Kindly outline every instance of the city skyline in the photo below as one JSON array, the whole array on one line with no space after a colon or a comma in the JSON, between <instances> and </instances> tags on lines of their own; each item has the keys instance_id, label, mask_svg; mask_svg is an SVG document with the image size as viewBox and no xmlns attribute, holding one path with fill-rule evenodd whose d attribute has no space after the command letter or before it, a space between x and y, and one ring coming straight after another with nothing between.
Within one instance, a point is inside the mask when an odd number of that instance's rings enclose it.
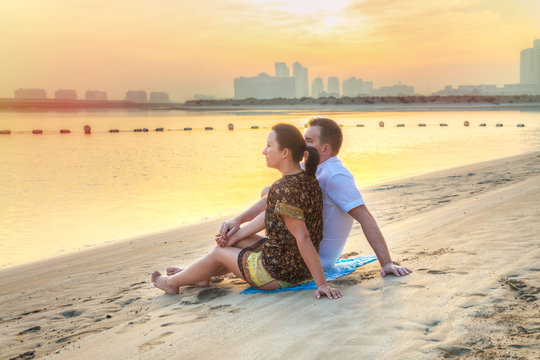
<instances>
[{"instance_id":1,"label":"city skyline","mask_svg":"<svg viewBox=\"0 0 540 360\"><path fill-rule=\"evenodd\" d=\"M499 86L520 82L520 51L531 47L532 40L540 38L539 20L540 2L530 0L507 1L501 0L447 1L356 1L336 0L330 5L323 1L293 1L233 0L227 3L211 0L192 3L163 0L135 3L123 1L109 2L97 0L89 4L77 1L53 0L46 2L5 0L0 5L0 47L4 51L0 61L0 98L12 98L14 89L25 88L47 89L49 93L57 89L75 89L79 95L90 89L106 90L110 99L122 99L127 89L158 89L169 94L171 101L191 100L195 94L207 94L222 98L234 97L233 79L242 76L254 76L262 72L274 73L274 59L290 64L300 61L309 71L308 86L310 90L314 78L338 77L341 81L351 77L369 79L377 88L401 83L414 86L415 93L428 95L449 85L470 84L495 84Z\"/></svg>"}]
</instances>

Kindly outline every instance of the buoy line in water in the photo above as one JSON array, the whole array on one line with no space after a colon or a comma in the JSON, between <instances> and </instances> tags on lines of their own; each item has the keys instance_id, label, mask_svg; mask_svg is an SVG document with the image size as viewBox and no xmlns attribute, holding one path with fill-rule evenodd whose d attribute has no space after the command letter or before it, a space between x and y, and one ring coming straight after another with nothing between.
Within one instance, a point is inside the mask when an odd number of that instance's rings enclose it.
<instances>
[{"instance_id":1,"label":"buoy line in water","mask_svg":"<svg viewBox=\"0 0 540 360\"><path fill-rule=\"evenodd\" d=\"M84 134L88 135L93 134L116 133L162 132L179 131L191 131L196 130L211 131L216 129L210 126L206 126L203 128L197 128L187 127L176 129L167 129L160 127L151 130L147 128L136 128L131 130L111 129L107 131L92 132L91 127L87 125L83 128ZM22 131L0 130L0 135L21 134L34 134L38 135L45 134L70 134L73 132L68 129L61 129L58 131L54 131L38 129L32 129L34 130ZM449 127L447 123L434 124L418 123L416 127L426 127L430 126ZM346 128L360 128L369 127L364 124L360 124L344 126L342 123L339 127ZM263 129L269 129L272 127L261 127L257 125L251 125L248 129L254 130ZM513 126L511 125L501 123L496 123L495 127ZM381 128L384 128L386 124L381 121L376 125ZM395 127L404 128L407 124L400 123L395 125ZM487 127L487 123L479 123L478 127ZM228 128L229 131L234 130L234 126L229 123ZM520 123L515 125L517 127L524 128L525 124ZM462 125L465 127L470 127L470 123L467 121ZM305 123L304 128L309 127ZM416 125L407 125L410 127Z\"/></svg>"}]
</instances>

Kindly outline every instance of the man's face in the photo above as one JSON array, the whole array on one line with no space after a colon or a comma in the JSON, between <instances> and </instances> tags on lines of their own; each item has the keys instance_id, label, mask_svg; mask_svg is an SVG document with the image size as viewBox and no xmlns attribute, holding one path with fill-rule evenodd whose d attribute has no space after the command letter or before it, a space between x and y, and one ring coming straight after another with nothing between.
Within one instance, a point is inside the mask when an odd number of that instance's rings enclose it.
<instances>
[{"instance_id":1,"label":"man's face","mask_svg":"<svg viewBox=\"0 0 540 360\"><path fill-rule=\"evenodd\" d=\"M311 126L306 130L304 135L305 141L307 146L311 146L315 148L316 148L320 155L321 153L322 155L322 148L319 140L319 136L321 131L321 127L316 125L315 126Z\"/></svg>"}]
</instances>

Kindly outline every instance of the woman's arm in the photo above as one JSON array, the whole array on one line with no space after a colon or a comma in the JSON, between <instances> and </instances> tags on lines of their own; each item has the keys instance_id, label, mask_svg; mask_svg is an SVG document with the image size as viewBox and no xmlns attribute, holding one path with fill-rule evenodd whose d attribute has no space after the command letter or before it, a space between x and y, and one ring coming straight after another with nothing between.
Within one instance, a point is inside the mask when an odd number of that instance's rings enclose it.
<instances>
[{"instance_id":1,"label":"woman's arm","mask_svg":"<svg viewBox=\"0 0 540 360\"><path fill-rule=\"evenodd\" d=\"M216 234L216 242L219 246L223 247L228 246L232 246L239 241L247 238L252 235L257 233L265 228L265 213L263 212L245 226L241 228L232 235L227 239L220 234Z\"/></svg>"},{"instance_id":2,"label":"woman's arm","mask_svg":"<svg viewBox=\"0 0 540 360\"><path fill-rule=\"evenodd\" d=\"M299 220L285 215L281 215L285 224L290 232L296 239L300 253L310 272L318 288L316 292L316 297L319 299L321 295L325 295L332 299L336 299L342 297L342 294L340 290L332 288L327 284L323 268L316 250L313 244L304 221Z\"/></svg>"}]
</instances>

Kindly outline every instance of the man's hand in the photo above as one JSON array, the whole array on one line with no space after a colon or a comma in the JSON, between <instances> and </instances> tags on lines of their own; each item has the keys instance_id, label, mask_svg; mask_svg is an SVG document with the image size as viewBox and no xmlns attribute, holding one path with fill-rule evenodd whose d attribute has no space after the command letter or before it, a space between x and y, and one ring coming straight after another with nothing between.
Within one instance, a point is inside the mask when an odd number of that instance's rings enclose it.
<instances>
[{"instance_id":1,"label":"man's hand","mask_svg":"<svg viewBox=\"0 0 540 360\"><path fill-rule=\"evenodd\" d=\"M386 264L382 267L381 274L384 277L391 274L396 276L397 277L404 276L409 274L413 271L405 267L401 267L397 266L390 262Z\"/></svg>"},{"instance_id":2,"label":"man's hand","mask_svg":"<svg viewBox=\"0 0 540 360\"><path fill-rule=\"evenodd\" d=\"M319 286L315 293L317 299L321 299L321 295L325 295L330 299L337 299L342 297L342 294L340 290L333 288L326 284L326 285Z\"/></svg>"},{"instance_id":3,"label":"man's hand","mask_svg":"<svg viewBox=\"0 0 540 360\"><path fill-rule=\"evenodd\" d=\"M222 223L220 228L219 235L220 235L226 240L237 231L240 229L241 222L237 219L239 218L235 218L233 219Z\"/></svg>"}]
</instances>

